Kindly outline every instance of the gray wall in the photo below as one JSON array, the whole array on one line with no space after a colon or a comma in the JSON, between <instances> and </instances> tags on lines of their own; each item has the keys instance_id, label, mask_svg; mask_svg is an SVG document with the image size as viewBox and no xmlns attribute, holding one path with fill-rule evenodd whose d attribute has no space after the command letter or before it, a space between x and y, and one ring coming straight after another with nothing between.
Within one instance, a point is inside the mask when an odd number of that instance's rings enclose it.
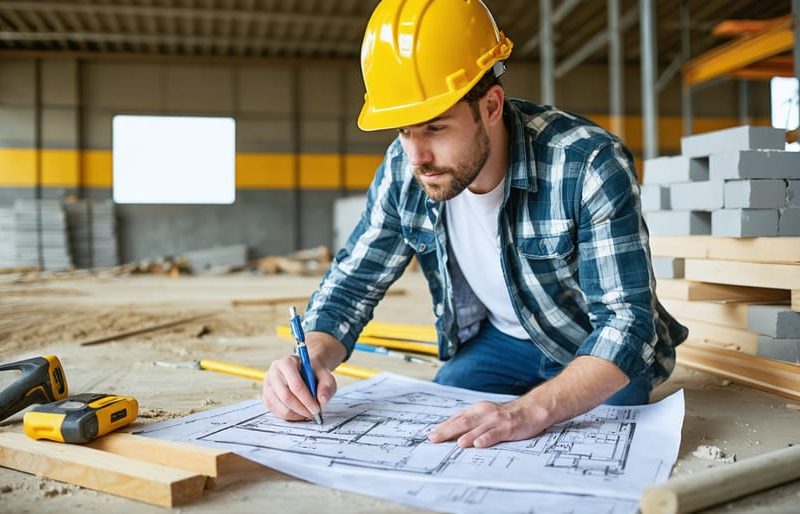
<instances>
[{"instance_id":1,"label":"gray wall","mask_svg":"<svg viewBox=\"0 0 800 514\"><path fill-rule=\"evenodd\" d=\"M237 152L325 154L381 154L394 132L363 133L355 126L364 95L357 63L290 64L225 64L107 60L41 59L41 148L101 150L111 149L111 119L118 113L228 115L237 118ZM333 242L332 212L334 199L358 192L340 187L317 189L307 187L294 189L239 189L233 206L118 205L121 258L126 261L224 244L247 243L254 255L274 254ZM0 149L36 147L36 62L31 59L0 58ZM608 94L606 68L601 66L581 66L557 83L558 106L568 110L590 114L607 113ZM731 80L696 94L696 116L738 117L738 87ZM504 78L508 95L537 99L539 85L536 64L511 62ZM73 188L46 188L39 193L45 198L72 194L85 197L110 197L110 189L85 187L79 183ZM680 85L674 80L661 96L661 114L680 115ZM627 69L627 115L639 114L638 68ZM769 99L765 83L751 86L752 116L768 117ZM0 169L0 203L37 196L36 186L3 187L3 173Z\"/></svg>"}]
</instances>

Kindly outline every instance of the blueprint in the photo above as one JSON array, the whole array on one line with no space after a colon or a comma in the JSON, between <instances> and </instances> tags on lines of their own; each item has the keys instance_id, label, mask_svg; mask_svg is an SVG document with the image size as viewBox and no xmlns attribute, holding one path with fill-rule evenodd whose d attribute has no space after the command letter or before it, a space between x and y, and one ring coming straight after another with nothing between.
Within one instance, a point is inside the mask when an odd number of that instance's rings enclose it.
<instances>
[{"instance_id":1,"label":"blueprint","mask_svg":"<svg viewBox=\"0 0 800 514\"><path fill-rule=\"evenodd\" d=\"M455 512L529 512L612 513L635 512L642 489L667 478L677 456L684 410L682 390L654 405L628 407L601 406L586 414L554 426L532 439L500 444L488 449L463 449L453 442L431 444L426 437L431 428L476 401L508 401L514 397L474 392L385 373L340 390L325 409L323 426L310 422L288 422L270 415L258 401L250 401L146 427L142 435L226 448L282 472L320 484L436 510Z\"/></svg>"}]
</instances>

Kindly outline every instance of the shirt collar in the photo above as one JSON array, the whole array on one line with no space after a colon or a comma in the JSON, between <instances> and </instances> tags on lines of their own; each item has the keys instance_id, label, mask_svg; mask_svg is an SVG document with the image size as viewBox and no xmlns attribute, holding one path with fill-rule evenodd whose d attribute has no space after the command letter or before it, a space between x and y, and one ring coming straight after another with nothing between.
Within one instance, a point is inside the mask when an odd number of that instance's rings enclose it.
<instances>
[{"instance_id":1,"label":"shirt collar","mask_svg":"<svg viewBox=\"0 0 800 514\"><path fill-rule=\"evenodd\" d=\"M536 162L533 148L531 131L527 130L525 116L512 102L505 100L504 105L504 122L509 133L509 162L507 175L510 187L521 189L526 189L532 192L537 192L537 181Z\"/></svg>"}]
</instances>

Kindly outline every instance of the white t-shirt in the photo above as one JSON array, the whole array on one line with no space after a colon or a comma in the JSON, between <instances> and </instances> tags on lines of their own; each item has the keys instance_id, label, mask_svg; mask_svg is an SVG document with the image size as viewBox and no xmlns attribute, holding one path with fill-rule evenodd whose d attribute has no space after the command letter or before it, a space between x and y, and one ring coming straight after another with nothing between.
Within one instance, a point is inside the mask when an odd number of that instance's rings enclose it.
<instances>
[{"instance_id":1,"label":"white t-shirt","mask_svg":"<svg viewBox=\"0 0 800 514\"><path fill-rule=\"evenodd\" d=\"M491 191L484 194L476 194L466 189L455 197L446 202L446 219L449 244L467 281L476 295L488 310L489 320L495 328L508 335L521 339L529 339L530 337L519 322L513 307L501 267L500 242L498 234L498 217L503 199L505 178Z\"/></svg>"}]
</instances>

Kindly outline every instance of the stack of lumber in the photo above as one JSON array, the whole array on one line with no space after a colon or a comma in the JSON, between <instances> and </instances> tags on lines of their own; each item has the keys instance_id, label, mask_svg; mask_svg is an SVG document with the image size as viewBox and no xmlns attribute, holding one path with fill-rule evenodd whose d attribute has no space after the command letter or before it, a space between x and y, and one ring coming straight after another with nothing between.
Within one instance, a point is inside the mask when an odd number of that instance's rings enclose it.
<instances>
[{"instance_id":1,"label":"stack of lumber","mask_svg":"<svg viewBox=\"0 0 800 514\"><path fill-rule=\"evenodd\" d=\"M788 396L800 395L800 344L800 237L756 238L728 238L709 236L653 236L650 241L656 273L662 277L671 272L670 278L657 278L657 293L660 301L676 318L689 328L689 342L679 349L679 360L739 381L747 381L730 370L742 366L763 376L773 369L780 377L761 377L756 385L765 389L780 383L789 386Z\"/></svg>"},{"instance_id":2,"label":"stack of lumber","mask_svg":"<svg viewBox=\"0 0 800 514\"><path fill-rule=\"evenodd\" d=\"M163 507L172 507L192 501L202 496L204 489L223 486L264 468L233 453L190 444L160 440L124 433L109 434L85 446L33 440L20 433L2 432L0 436L0 466Z\"/></svg>"},{"instance_id":3,"label":"stack of lumber","mask_svg":"<svg viewBox=\"0 0 800 514\"><path fill-rule=\"evenodd\" d=\"M681 138L681 155L645 160L641 204L652 235L712 235L726 237L800 236L800 152L785 151L785 130L766 127L743 126Z\"/></svg>"}]
</instances>

